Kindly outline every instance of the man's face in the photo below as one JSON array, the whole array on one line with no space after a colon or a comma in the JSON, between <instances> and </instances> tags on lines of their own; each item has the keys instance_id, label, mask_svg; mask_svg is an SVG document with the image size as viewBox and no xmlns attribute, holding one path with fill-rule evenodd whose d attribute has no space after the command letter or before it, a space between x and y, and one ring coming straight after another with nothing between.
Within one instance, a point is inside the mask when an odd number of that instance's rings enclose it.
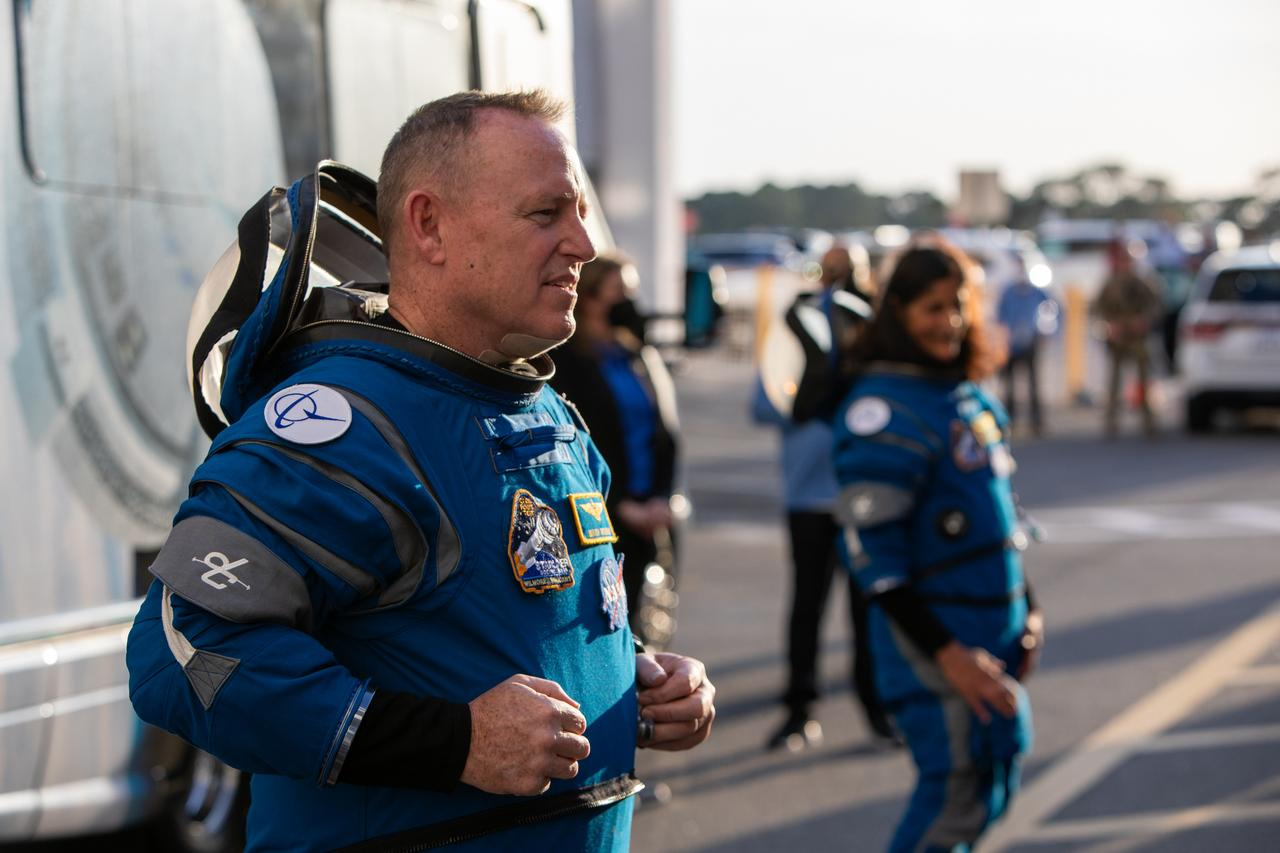
<instances>
[{"instance_id":1,"label":"man's face","mask_svg":"<svg viewBox=\"0 0 1280 853\"><path fill-rule=\"evenodd\" d=\"M506 335L516 333L554 341L566 340L574 330L573 310L581 265L596 256L595 249L585 229L586 204L578 157L561 134L545 122L500 110L484 110L477 115L467 173L455 198L449 201L443 223L450 291L468 326L468 339L495 350Z\"/></svg>"}]
</instances>

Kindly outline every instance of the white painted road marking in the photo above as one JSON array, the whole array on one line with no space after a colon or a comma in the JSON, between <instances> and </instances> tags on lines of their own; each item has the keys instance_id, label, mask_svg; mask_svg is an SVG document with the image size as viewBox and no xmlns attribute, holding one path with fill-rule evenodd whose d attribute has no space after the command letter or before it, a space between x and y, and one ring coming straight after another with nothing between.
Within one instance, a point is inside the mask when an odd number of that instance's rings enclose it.
<instances>
[{"instance_id":1,"label":"white painted road marking","mask_svg":"<svg viewBox=\"0 0 1280 853\"><path fill-rule=\"evenodd\" d=\"M1234 632L1182 672L1131 706L1082 742L1080 746L1046 770L1017 797L1005 821L996 825L982 843L982 853L997 853L1024 839L1039 839L1056 824L1046 825L1046 820L1086 790L1098 783L1130 756L1149 747L1159 748L1159 735L1190 714L1224 686L1235 682L1241 672L1280 642L1280 604L1276 604ZM1138 818L1106 819L1112 832L1161 832L1185 829L1236 814L1216 805L1176 812L1169 822L1170 829ZM1076 824L1105 825L1096 820Z\"/></svg>"},{"instance_id":2,"label":"white painted road marking","mask_svg":"<svg viewBox=\"0 0 1280 853\"><path fill-rule=\"evenodd\" d=\"M1136 506L1086 507L1032 509L1029 513L1044 530L1046 544L1083 544L1151 540L1203 540L1272 537L1280 537L1280 502L1226 502Z\"/></svg>"},{"instance_id":3,"label":"white painted road marking","mask_svg":"<svg viewBox=\"0 0 1280 853\"><path fill-rule=\"evenodd\" d=\"M1161 540L1202 540L1280 537L1280 502L1229 502L1132 506L1055 508L1030 511L1031 518L1045 531L1045 545L1068 545ZM695 527L699 534L724 536L735 542L758 544L777 541L785 533L781 519L776 523L719 522ZM723 478L728 491L744 493L744 478Z\"/></svg>"}]
</instances>

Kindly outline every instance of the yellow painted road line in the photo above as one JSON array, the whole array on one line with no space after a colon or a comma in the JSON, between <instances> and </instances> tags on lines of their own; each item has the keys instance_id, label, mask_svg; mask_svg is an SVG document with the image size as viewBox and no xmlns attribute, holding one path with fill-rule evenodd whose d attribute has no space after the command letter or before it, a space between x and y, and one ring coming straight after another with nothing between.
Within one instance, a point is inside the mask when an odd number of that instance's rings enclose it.
<instances>
[{"instance_id":1,"label":"yellow painted road line","mask_svg":"<svg viewBox=\"0 0 1280 853\"><path fill-rule=\"evenodd\" d=\"M1261 665L1248 668L1236 674L1231 682L1233 686L1280 686L1280 665Z\"/></svg>"},{"instance_id":2,"label":"yellow painted road line","mask_svg":"<svg viewBox=\"0 0 1280 853\"><path fill-rule=\"evenodd\" d=\"M1261 803L1217 804L1180 810L1153 812L1132 815L1059 821L1038 830L1034 838L1038 842L1062 842L1096 840L1135 835L1164 835L1211 824L1274 821L1280 819L1280 803Z\"/></svg>"},{"instance_id":3,"label":"yellow painted road line","mask_svg":"<svg viewBox=\"0 0 1280 853\"><path fill-rule=\"evenodd\" d=\"M1280 640L1280 604L1276 604L1235 631L1178 675L1128 708L1083 741L1077 748L1037 777L1014 801L1010 814L990 832L981 845L982 853L994 853L1033 836L1038 839L1047 829L1045 821L1082 792L1093 786L1152 738L1174 725L1235 678L1238 672L1264 654Z\"/></svg>"},{"instance_id":4,"label":"yellow painted road line","mask_svg":"<svg viewBox=\"0 0 1280 853\"><path fill-rule=\"evenodd\" d=\"M1247 744L1254 744L1280 741L1280 725L1267 725L1209 728L1154 736L1141 744L1138 749L1145 753L1175 751Z\"/></svg>"}]
</instances>

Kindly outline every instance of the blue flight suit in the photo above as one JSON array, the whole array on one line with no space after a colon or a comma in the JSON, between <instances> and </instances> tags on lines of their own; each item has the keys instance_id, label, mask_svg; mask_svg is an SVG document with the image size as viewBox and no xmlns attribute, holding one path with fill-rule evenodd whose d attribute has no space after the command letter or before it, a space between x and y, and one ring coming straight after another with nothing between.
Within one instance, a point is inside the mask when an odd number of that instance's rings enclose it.
<instances>
[{"instance_id":1,"label":"blue flight suit","mask_svg":"<svg viewBox=\"0 0 1280 853\"><path fill-rule=\"evenodd\" d=\"M621 586L604 499L610 479L603 459L569 408L539 378L494 368L400 331L351 324L333 327L274 363L274 379L214 441L152 571L157 576L129 637L130 694L138 715L253 775L248 851L329 851L477 814L530 799L497 796L460 784L450 792L335 783L372 691L382 688L465 703L518 672L553 680L581 704L592 749L574 780L554 780L545 797L578 796L565 817L556 815L462 843L456 849L627 850L629 841L637 719L635 646L616 599Z\"/></svg>"},{"instance_id":2,"label":"blue flight suit","mask_svg":"<svg viewBox=\"0 0 1280 853\"><path fill-rule=\"evenodd\" d=\"M876 603L877 596L907 584L958 642L984 649L1004 662L1009 673L1016 673L1024 654L1020 643L1027 617L1025 581L1019 552L1025 543L1009 481L1014 465L1004 438L1007 422L1001 407L975 384L908 364L871 364L847 396L835 419L835 471L841 488L836 515L844 530L846 561L868 598L878 691L908 743L919 772L917 786L890 848L894 851L964 850L1003 812L1017 787L1020 759L1031 746L1031 716L1026 694L1019 686L1017 715L1010 720L993 713L991 723L983 725L948 685L936 663L924 655Z\"/></svg>"}]
</instances>

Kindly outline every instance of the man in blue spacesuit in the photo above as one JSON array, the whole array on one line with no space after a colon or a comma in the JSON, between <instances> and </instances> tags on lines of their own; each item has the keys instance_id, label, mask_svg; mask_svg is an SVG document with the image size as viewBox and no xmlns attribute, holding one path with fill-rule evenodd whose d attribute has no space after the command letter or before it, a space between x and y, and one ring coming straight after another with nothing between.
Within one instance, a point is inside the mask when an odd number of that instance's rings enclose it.
<instances>
[{"instance_id":1,"label":"man in blue spacesuit","mask_svg":"<svg viewBox=\"0 0 1280 853\"><path fill-rule=\"evenodd\" d=\"M572 334L577 271L595 252L584 226L585 191L575 153L555 127L563 108L541 93L494 95L464 93L426 105L407 120L384 154L376 212L389 267L389 310L354 320L304 323L262 361L246 362L232 348L219 407L226 423L199 469L152 571L157 577L130 634L130 694L139 715L254 775L248 830L249 851L382 850L456 844L460 849L623 850L628 846L635 746L685 750L706 738L714 716L714 690L699 661L681 656L638 654L619 607L620 574L610 538L563 522L608 493L609 472L578 418L544 383L554 369L545 352Z\"/></svg>"}]
</instances>

